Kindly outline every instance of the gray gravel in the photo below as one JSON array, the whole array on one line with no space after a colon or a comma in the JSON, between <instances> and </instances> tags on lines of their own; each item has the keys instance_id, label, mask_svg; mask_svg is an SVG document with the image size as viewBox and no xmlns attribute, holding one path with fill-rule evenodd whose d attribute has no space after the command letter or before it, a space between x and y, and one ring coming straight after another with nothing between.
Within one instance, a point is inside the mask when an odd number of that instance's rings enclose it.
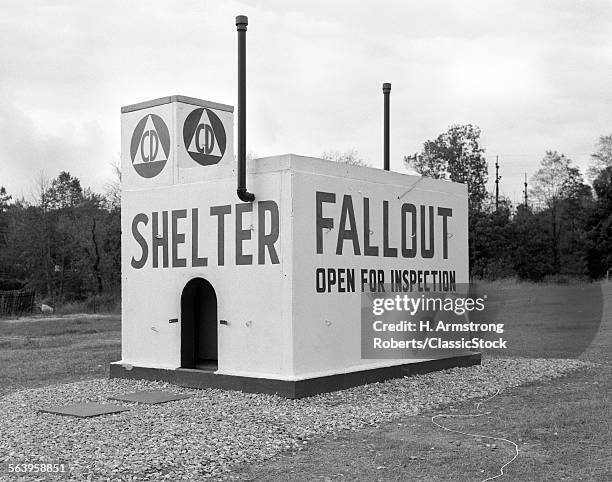
<instances>
[{"instance_id":1,"label":"gray gravel","mask_svg":"<svg viewBox=\"0 0 612 482\"><path fill-rule=\"evenodd\" d=\"M313 437L380 424L402 416L411 415L446 404L491 395L497 390L518 386L529 382L554 378L590 364L576 360L511 359L485 359L480 367L460 368L360 387L301 400L287 400L274 396L215 390L192 390L155 382L99 379L16 392L0 398L0 478L5 477L8 463L64 462L70 465L70 478L81 480L179 480L226 476L234 465L259 463L284 450L301 450ZM154 388L165 388L180 393L193 394L193 398L154 406L124 403L133 410L119 414L83 419L36 413L42 405L66 404L87 401L106 401L107 396Z\"/></svg>"}]
</instances>

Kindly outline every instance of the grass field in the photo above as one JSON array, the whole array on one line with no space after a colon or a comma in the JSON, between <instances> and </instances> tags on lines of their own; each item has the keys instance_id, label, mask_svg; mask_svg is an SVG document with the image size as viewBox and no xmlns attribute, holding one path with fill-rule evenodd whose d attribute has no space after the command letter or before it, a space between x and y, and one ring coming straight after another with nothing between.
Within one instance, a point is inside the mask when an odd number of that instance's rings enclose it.
<instances>
[{"instance_id":1,"label":"grass field","mask_svg":"<svg viewBox=\"0 0 612 482\"><path fill-rule=\"evenodd\" d=\"M486 404L482 409L493 412L490 416L443 422L461 431L509 438L519 445L519 456L506 470L507 476L498 480L521 481L612 481L610 446L610 395L612 370L609 366L596 370L582 371L552 382L524 386L503 393ZM478 481L497 474L500 466L514 454L511 446L499 442L447 433L433 426L429 417L439 413L474 413L474 403L469 403L438 411L401 418L397 421L378 428L346 433L339 437L309 444L306 450L293 454L289 453L272 460L263 467L245 467L236 475L242 480L266 481L271 480L302 481L317 480L418 481Z\"/></svg>"},{"instance_id":2,"label":"grass field","mask_svg":"<svg viewBox=\"0 0 612 482\"><path fill-rule=\"evenodd\" d=\"M109 363L121 359L120 342L120 315L98 316L79 315L53 318L29 318L24 321L16 321L0 320L0 396L21 388L29 388L107 376Z\"/></svg>"},{"instance_id":3,"label":"grass field","mask_svg":"<svg viewBox=\"0 0 612 482\"><path fill-rule=\"evenodd\" d=\"M512 327L512 356L562 357L574 355L577 347L588 342L589 348L579 357L594 362L596 366L550 382L528 385L504 392L482 407L491 415L474 419L455 420L444 422L460 430L505 437L518 442L520 449L519 458L508 468L506 480L612 480L611 440L612 342L612 283L602 290L595 284L578 289L521 285L511 286L497 319ZM250 480L481 480L496 473L498 468L513 453L503 442L490 447L491 442L444 432L431 424L430 417L438 411L403 418L382 427L345 433L337 438L316 440L299 453L286 453L261 466L239 468L232 476ZM118 316L71 316L58 319L31 319L27 321L0 321L0 396L18 389L107 376L109 362L120 359L120 321ZM473 403L447 407L453 413L472 413Z\"/></svg>"},{"instance_id":4,"label":"grass field","mask_svg":"<svg viewBox=\"0 0 612 482\"><path fill-rule=\"evenodd\" d=\"M512 356L534 356L556 358L575 355L578 347L586 347L585 340L589 339L588 348L578 357L598 364L556 380L522 386L500 394L481 408L492 413L485 417L445 420L444 425L465 432L508 438L519 444L519 456L506 470L506 476L500 480L523 481L612 481L612 331L612 283L602 286L595 284L579 287L564 286L510 285L497 319L510 326L511 351ZM431 423L431 416L441 413L463 414L476 413L473 402L450 406L444 410L406 417L382 427L346 433L340 437L311 444L302 452L285 454L262 467L244 467L235 476L243 480L279 480L296 481L319 480L420 481L478 481L497 474L500 466L515 454L509 444L444 432Z\"/></svg>"}]
</instances>

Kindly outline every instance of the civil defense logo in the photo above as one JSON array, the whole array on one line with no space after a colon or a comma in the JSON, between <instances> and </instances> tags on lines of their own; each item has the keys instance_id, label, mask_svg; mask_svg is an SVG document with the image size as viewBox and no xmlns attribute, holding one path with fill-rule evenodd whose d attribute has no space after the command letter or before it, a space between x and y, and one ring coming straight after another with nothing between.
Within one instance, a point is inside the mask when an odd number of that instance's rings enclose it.
<instances>
[{"instance_id":1,"label":"civil defense logo","mask_svg":"<svg viewBox=\"0 0 612 482\"><path fill-rule=\"evenodd\" d=\"M226 133L222 122L219 118L212 110L205 108L198 108L191 112L186 118L183 129L183 136L185 148L192 159L199 164L204 166L217 164L222 158L226 149Z\"/></svg>"},{"instance_id":2,"label":"civil defense logo","mask_svg":"<svg viewBox=\"0 0 612 482\"><path fill-rule=\"evenodd\" d=\"M145 178L151 178L156 176L162 171L166 164L169 156L170 148L170 137L168 128L162 118L154 114L148 114L139 121L132 135L130 151L133 167L139 175Z\"/></svg>"}]
</instances>

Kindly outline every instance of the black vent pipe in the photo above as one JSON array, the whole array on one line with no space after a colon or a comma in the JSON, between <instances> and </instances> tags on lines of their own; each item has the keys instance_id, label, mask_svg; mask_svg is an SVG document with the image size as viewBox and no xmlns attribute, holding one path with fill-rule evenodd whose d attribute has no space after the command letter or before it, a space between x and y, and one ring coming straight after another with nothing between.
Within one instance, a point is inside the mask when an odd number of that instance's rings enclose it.
<instances>
[{"instance_id":1,"label":"black vent pipe","mask_svg":"<svg viewBox=\"0 0 612 482\"><path fill-rule=\"evenodd\" d=\"M240 200L244 202L253 202L255 198L254 194L247 191L246 182L246 33L248 22L247 16L240 15L236 17L236 22L238 37L238 110L237 133L237 161L238 165L237 174L237 194Z\"/></svg>"},{"instance_id":2,"label":"black vent pipe","mask_svg":"<svg viewBox=\"0 0 612 482\"><path fill-rule=\"evenodd\" d=\"M389 112L390 108L390 99L391 83L383 83L382 87L384 99L384 166L384 170L389 171L390 169L390 136L389 132L390 114Z\"/></svg>"}]
</instances>

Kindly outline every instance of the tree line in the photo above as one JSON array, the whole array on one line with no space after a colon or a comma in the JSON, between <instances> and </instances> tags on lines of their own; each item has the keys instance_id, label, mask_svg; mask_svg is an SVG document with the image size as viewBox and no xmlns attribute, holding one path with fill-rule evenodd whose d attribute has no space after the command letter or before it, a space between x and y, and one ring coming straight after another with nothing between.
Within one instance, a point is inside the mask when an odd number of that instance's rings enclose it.
<instances>
[{"instance_id":1,"label":"tree line","mask_svg":"<svg viewBox=\"0 0 612 482\"><path fill-rule=\"evenodd\" d=\"M497 201L487 190L488 168L484 149L480 144L480 128L469 124L452 126L435 139L426 141L419 152L404 157L404 163L422 175L467 184L469 199L469 245L470 273L472 277L486 279L513 277L537 281L556 275L602 278L612 267L612 134L599 139L587 174L593 183L588 184L577 166L564 154L552 150L546 152L529 182L528 202L514 206L503 197ZM121 271L120 174L117 168L117 178L102 195L82 186L79 180L66 171L49 181L40 176L32 200L13 199L4 187L0 187L0 290L33 289L41 300L55 306L74 300L95 300L99 303L116 303L120 296ZM325 152L324 158L357 165L367 165L354 149L346 152Z\"/></svg>"},{"instance_id":2,"label":"tree line","mask_svg":"<svg viewBox=\"0 0 612 482\"><path fill-rule=\"evenodd\" d=\"M468 188L470 275L475 278L492 279L515 277L525 280L538 281L559 275L597 279L605 276L612 267L612 135L599 137L588 173L593 185L587 184L579 168L565 155L553 150L546 151L529 183L531 187L526 194L527 201L515 206L507 199L497 199L485 189L488 178L488 167L480 141L480 128L469 124L452 126L437 138L425 142L421 151L404 157L405 164L424 176L466 183Z\"/></svg>"},{"instance_id":3,"label":"tree line","mask_svg":"<svg viewBox=\"0 0 612 482\"><path fill-rule=\"evenodd\" d=\"M13 200L4 187L0 187L0 290L14 290L25 288L36 292L41 302L56 306L72 301L87 300L98 305L95 309L103 305L116 305L120 295L121 270L120 255L120 191L118 181L111 184L105 194L99 194L81 186L79 179L66 172L62 172L50 182L41 175L37 182L33 200L19 199Z\"/></svg>"}]
</instances>

